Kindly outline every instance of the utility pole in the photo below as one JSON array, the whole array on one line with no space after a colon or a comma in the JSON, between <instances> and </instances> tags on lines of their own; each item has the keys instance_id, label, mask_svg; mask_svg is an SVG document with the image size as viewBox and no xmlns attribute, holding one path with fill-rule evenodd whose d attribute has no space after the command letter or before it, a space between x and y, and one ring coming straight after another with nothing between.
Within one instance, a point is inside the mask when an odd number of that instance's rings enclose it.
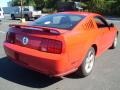
<instances>
[{"instance_id":1,"label":"utility pole","mask_svg":"<svg viewBox=\"0 0 120 90\"><path fill-rule=\"evenodd\" d=\"M23 19L23 0L21 0L21 19Z\"/></svg>"},{"instance_id":2,"label":"utility pole","mask_svg":"<svg viewBox=\"0 0 120 90\"><path fill-rule=\"evenodd\" d=\"M12 6L13 7L14 6L13 1L13 0L12 1L11 7Z\"/></svg>"},{"instance_id":3,"label":"utility pole","mask_svg":"<svg viewBox=\"0 0 120 90\"><path fill-rule=\"evenodd\" d=\"M25 18L23 16L23 0L19 0L21 1L21 22L24 23L25 22Z\"/></svg>"}]
</instances>

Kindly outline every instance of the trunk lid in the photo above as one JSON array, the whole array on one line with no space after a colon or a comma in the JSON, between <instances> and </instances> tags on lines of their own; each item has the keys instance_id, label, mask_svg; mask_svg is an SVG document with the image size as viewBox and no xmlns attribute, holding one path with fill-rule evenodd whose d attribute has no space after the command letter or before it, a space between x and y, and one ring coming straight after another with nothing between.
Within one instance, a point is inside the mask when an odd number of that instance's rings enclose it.
<instances>
[{"instance_id":1,"label":"trunk lid","mask_svg":"<svg viewBox=\"0 0 120 90\"><path fill-rule=\"evenodd\" d=\"M37 50L41 48L41 45L43 45L43 46L42 50L45 51L46 51L46 48L50 47L48 46L52 47L48 49L53 50L56 48L58 49L62 46L61 43L63 42L62 35L64 33L68 31L66 30L62 30L53 28L43 27L35 26L19 25L10 25L10 32L16 33L15 34L15 39L14 44L19 45L25 47L31 48L33 49L37 49ZM60 53L60 52L56 50L56 52ZM43 41L44 45L40 43L42 43Z\"/></svg>"}]
</instances>

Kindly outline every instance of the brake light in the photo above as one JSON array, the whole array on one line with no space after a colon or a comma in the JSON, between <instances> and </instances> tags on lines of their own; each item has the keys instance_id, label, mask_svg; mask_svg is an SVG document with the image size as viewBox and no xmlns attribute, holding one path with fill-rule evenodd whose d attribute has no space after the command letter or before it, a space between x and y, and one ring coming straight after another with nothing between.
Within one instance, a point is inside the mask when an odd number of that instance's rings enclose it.
<instances>
[{"instance_id":1,"label":"brake light","mask_svg":"<svg viewBox=\"0 0 120 90\"><path fill-rule=\"evenodd\" d=\"M60 54L62 51L62 42L57 40L50 39L42 38L41 40L40 47L40 51L51 53Z\"/></svg>"},{"instance_id":2,"label":"brake light","mask_svg":"<svg viewBox=\"0 0 120 90\"><path fill-rule=\"evenodd\" d=\"M7 32L6 39L6 41L13 44L14 42L15 44L15 33L13 32Z\"/></svg>"}]
</instances>

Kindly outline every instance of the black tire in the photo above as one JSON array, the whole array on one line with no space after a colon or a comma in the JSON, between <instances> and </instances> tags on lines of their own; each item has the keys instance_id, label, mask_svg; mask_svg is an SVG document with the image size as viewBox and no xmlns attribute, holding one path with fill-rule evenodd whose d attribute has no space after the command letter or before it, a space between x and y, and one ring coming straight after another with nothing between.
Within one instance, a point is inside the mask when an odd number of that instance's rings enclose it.
<instances>
[{"instance_id":1,"label":"black tire","mask_svg":"<svg viewBox=\"0 0 120 90\"><path fill-rule=\"evenodd\" d=\"M28 15L24 15L25 20L27 21L31 20L30 19Z\"/></svg>"},{"instance_id":2,"label":"black tire","mask_svg":"<svg viewBox=\"0 0 120 90\"><path fill-rule=\"evenodd\" d=\"M114 41L111 47L109 48L111 49L115 49L117 46L118 35L116 35L114 39Z\"/></svg>"},{"instance_id":3,"label":"black tire","mask_svg":"<svg viewBox=\"0 0 120 90\"><path fill-rule=\"evenodd\" d=\"M94 62L95 62L95 49L92 47L88 51L87 55L85 57L83 62L81 65L78 69L76 73L78 77L79 76L79 77L85 77L88 76L92 71L93 70ZM89 56L91 56L92 58L88 63L87 60L89 60L88 58L91 58ZM88 68L87 65L89 63ZM89 69L87 70L87 68ZM90 68L90 71L89 68ZM92 56L91 56L92 55ZM91 63L91 64L90 64ZM89 70L89 71L88 71Z\"/></svg>"},{"instance_id":4,"label":"black tire","mask_svg":"<svg viewBox=\"0 0 120 90\"><path fill-rule=\"evenodd\" d=\"M39 18L40 17L34 17L35 20Z\"/></svg>"},{"instance_id":5,"label":"black tire","mask_svg":"<svg viewBox=\"0 0 120 90\"><path fill-rule=\"evenodd\" d=\"M11 14L11 19L14 20L15 20L15 18L14 14Z\"/></svg>"}]
</instances>

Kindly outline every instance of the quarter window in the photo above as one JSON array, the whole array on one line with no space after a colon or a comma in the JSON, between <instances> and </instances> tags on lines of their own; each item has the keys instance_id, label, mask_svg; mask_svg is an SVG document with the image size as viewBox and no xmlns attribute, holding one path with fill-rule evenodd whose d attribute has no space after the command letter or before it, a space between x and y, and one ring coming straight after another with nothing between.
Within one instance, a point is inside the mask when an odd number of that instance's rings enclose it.
<instances>
[{"instance_id":1,"label":"quarter window","mask_svg":"<svg viewBox=\"0 0 120 90\"><path fill-rule=\"evenodd\" d=\"M94 19L96 23L98 28L103 28L108 26L107 22L101 17L99 16L95 17Z\"/></svg>"},{"instance_id":2,"label":"quarter window","mask_svg":"<svg viewBox=\"0 0 120 90\"><path fill-rule=\"evenodd\" d=\"M29 9L28 8L24 8L24 11L29 11Z\"/></svg>"}]
</instances>

